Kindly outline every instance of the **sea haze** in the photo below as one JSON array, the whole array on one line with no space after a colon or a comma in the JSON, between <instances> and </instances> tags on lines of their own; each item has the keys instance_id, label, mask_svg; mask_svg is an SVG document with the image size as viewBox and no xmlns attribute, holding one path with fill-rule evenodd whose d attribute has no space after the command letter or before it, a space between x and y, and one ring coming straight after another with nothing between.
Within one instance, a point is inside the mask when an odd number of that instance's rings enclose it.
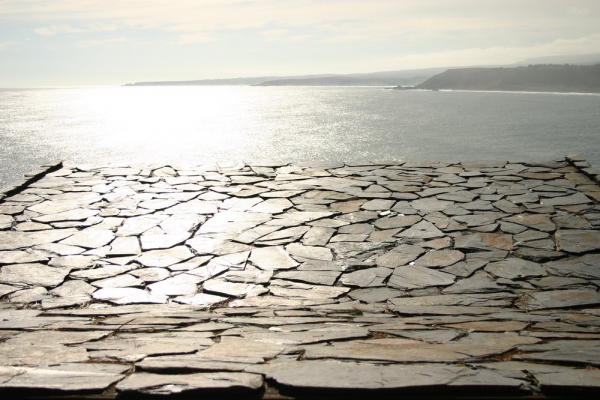
<instances>
[{"instance_id":1,"label":"sea haze","mask_svg":"<svg viewBox=\"0 0 600 400\"><path fill-rule=\"evenodd\" d=\"M377 87L255 87L221 86L217 87L119 87L16 89L0 89L0 185L8 184L47 161L57 159L79 164L133 163L138 162L195 165L218 160L269 161L340 160L349 161L390 160L536 160L561 158L568 154L577 153L591 161L594 166L600 166L600 96L543 93L395 91Z\"/></svg>"}]
</instances>

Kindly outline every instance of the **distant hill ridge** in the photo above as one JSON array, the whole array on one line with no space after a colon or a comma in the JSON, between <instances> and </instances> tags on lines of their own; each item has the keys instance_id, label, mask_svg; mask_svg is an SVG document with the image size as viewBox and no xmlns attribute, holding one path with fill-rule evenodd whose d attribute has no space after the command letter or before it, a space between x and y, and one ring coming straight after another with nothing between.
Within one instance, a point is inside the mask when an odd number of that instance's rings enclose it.
<instances>
[{"instance_id":1,"label":"distant hill ridge","mask_svg":"<svg viewBox=\"0 0 600 400\"><path fill-rule=\"evenodd\" d=\"M184 81L150 81L130 83L124 86L210 86L233 85L276 86L400 86L412 86L423 83L427 80L447 70L482 69L488 70L500 67L500 65L488 65L486 66L471 66L467 67L461 66L410 69L365 73L343 74L326 74L295 76L272 76L190 80ZM531 64L566 64L587 65L600 63L600 53L593 54L571 55L559 55L535 58L504 66L509 68ZM484 90L503 90L501 89L480 89Z\"/></svg>"},{"instance_id":2,"label":"distant hill ridge","mask_svg":"<svg viewBox=\"0 0 600 400\"><path fill-rule=\"evenodd\" d=\"M541 64L512 68L469 68L451 69L430 78L424 82L415 86L416 89L442 90L446 89L457 90L511 91L560 92L593 93L600 93L600 64L588 65L567 65Z\"/></svg>"}]
</instances>

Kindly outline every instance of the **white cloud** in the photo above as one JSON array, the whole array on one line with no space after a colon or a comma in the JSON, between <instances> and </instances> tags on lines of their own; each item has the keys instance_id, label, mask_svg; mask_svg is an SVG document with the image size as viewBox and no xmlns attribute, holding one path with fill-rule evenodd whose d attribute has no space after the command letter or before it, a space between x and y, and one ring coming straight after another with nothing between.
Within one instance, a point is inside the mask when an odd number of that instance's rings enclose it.
<instances>
[{"instance_id":1,"label":"white cloud","mask_svg":"<svg viewBox=\"0 0 600 400\"><path fill-rule=\"evenodd\" d=\"M82 48L88 48L101 45L110 44L116 44L123 43L131 41L124 37L117 37L115 38L102 39L94 40L81 40L76 42L76 46Z\"/></svg>"},{"instance_id":2,"label":"white cloud","mask_svg":"<svg viewBox=\"0 0 600 400\"><path fill-rule=\"evenodd\" d=\"M45 36L53 36L60 33L79 33L84 31L82 29L73 27L69 25L54 25L35 29L34 32L40 35Z\"/></svg>"},{"instance_id":3,"label":"white cloud","mask_svg":"<svg viewBox=\"0 0 600 400\"><path fill-rule=\"evenodd\" d=\"M533 46L521 47L466 48L458 50L405 55L391 59L385 63L400 69L480 65L498 65L515 63L530 58L557 55L571 55L600 53L600 34L594 34L589 36L573 39L559 39L554 41Z\"/></svg>"},{"instance_id":4,"label":"white cloud","mask_svg":"<svg viewBox=\"0 0 600 400\"><path fill-rule=\"evenodd\" d=\"M259 33L262 37L264 41L274 41L278 40L283 39L285 35L288 31L285 29L269 29L271 30L267 30L259 32Z\"/></svg>"},{"instance_id":5,"label":"white cloud","mask_svg":"<svg viewBox=\"0 0 600 400\"><path fill-rule=\"evenodd\" d=\"M179 35L179 39L178 43L185 44L202 43L216 41L216 37L205 33L201 32L199 33L185 34Z\"/></svg>"},{"instance_id":6,"label":"white cloud","mask_svg":"<svg viewBox=\"0 0 600 400\"><path fill-rule=\"evenodd\" d=\"M12 46L19 44L19 42L17 41L6 41L4 42L0 42L0 51L4 50L9 47Z\"/></svg>"}]
</instances>

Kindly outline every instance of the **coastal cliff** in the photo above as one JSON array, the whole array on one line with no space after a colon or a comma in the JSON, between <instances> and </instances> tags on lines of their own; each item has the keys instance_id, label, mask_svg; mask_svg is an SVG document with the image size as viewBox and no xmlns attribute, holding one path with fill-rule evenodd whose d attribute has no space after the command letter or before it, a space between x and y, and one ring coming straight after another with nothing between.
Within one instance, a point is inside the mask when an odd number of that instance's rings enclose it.
<instances>
[{"instance_id":1,"label":"coastal cliff","mask_svg":"<svg viewBox=\"0 0 600 400\"><path fill-rule=\"evenodd\" d=\"M439 90L447 89L454 90L514 91L557 92L600 93L600 64L590 65L530 65L526 67L508 68L470 68L450 69L433 77L414 87L414 89ZM396 89L403 89L401 86Z\"/></svg>"}]
</instances>

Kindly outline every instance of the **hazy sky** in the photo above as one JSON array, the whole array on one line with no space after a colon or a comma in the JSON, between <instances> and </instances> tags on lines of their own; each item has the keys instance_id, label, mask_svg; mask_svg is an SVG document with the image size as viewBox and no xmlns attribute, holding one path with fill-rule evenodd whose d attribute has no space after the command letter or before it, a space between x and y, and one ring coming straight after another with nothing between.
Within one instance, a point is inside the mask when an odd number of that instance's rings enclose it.
<instances>
[{"instance_id":1,"label":"hazy sky","mask_svg":"<svg viewBox=\"0 0 600 400\"><path fill-rule=\"evenodd\" d=\"M60 86L65 85L119 85L129 82L155 80L182 80L251 76L367 72L445 66L513 63L528 58L550 55L600 53L600 0L257 0L0 0L0 87Z\"/></svg>"}]
</instances>

